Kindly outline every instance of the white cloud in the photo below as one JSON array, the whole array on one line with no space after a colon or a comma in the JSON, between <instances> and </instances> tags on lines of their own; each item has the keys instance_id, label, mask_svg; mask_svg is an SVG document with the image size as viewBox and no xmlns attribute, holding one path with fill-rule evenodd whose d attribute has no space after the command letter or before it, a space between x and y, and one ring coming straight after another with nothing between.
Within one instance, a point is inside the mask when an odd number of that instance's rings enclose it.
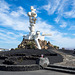
<instances>
[{"instance_id":1,"label":"white cloud","mask_svg":"<svg viewBox=\"0 0 75 75\"><path fill-rule=\"evenodd\" d=\"M8 39L15 39L15 38L5 35L7 34L1 33L0 32L0 36L4 37Z\"/></svg>"},{"instance_id":2,"label":"white cloud","mask_svg":"<svg viewBox=\"0 0 75 75\"><path fill-rule=\"evenodd\" d=\"M60 35L62 34L56 34L58 35L54 35L49 38L47 38L53 40L53 42L52 40L53 44L58 45L61 49L62 47L67 48L73 48L71 49L75 48L75 41L74 43L75 39L75 38L64 37Z\"/></svg>"},{"instance_id":3,"label":"white cloud","mask_svg":"<svg viewBox=\"0 0 75 75\"><path fill-rule=\"evenodd\" d=\"M75 48L75 41L74 43L75 39L75 38L65 37L64 36L64 35L68 35L68 33L62 33L56 30L56 28L55 30L53 26L46 23L45 20L43 23L42 19L39 18L37 23L36 26L36 30L40 30L40 32L51 33L52 35L53 36L49 36L47 37L46 35L46 40L50 41L52 44L57 45L61 48L63 47L67 48L71 48L71 49Z\"/></svg>"},{"instance_id":4,"label":"white cloud","mask_svg":"<svg viewBox=\"0 0 75 75\"><path fill-rule=\"evenodd\" d=\"M38 13L41 13L41 11L38 11L42 9L41 7L39 8L38 9L37 5L34 5L33 7L37 10L35 11L38 15Z\"/></svg>"},{"instance_id":5,"label":"white cloud","mask_svg":"<svg viewBox=\"0 0 75 75\"><path fill-rule=\"evenodd\" d=\"M7 40L13 40L17 38L22 36L23 34L20 32L16 33L10 32L12 31L4 30L0 29L0 40L1 38L1 37L5 37L1 39L5 40L3 39L5 38Z\"/></svg>"},{"instance_id":6,"label":"white cloud","mask_svg":"<svg viewBox=\"0 0 75 75\"><path fill-rule=\"evenodd\" d=\"M3 0L4 1L0 0L0 12L8 12L10 8L9 7L10 5Z\"/></svg>"},{"instance_id":7,"label":"white cloud","mask_svg":"<svg viewBox=\"0 0 75 75\"><path fill-rule=\"evenodd\" d=\"M53 20L57 23L59 23L60 19L59 15L58 17L57 17Z\"/></svg>"},{"instance_id":8,"label":"white cloud","mask_svg":"<svg viewBox=\"0 0 75 75\"><path fill-rule=\"evenodd\" d=\"M75 34L71 34L74 35L75 37Z\"/></svg>"},{"instance_id":9,"label":"white cloud","mask_svg":"<svg viewBox=\"0 0 75 75\"><path fill-rule=\"evenodd\" d=\"M72 0L72 5L71 3L72 9L71 10L64 13L65 17L74 18L75 18L75 0Z\"/></svg>"},{"instance_id":10,"label":"white cloud","mask_svg":"<svg viewBox=\"0 0 75 75\"><path fill-rule=\"evenodd\" d=\"M17 18L15 17L14 19L13 17L9 15L4 13L0 13L0 17L1 17L0 21L0 25L6 27L10 27L16 30L23 30L28 31L28 27L27 29L28 25L28 20L26 19L27 20L22 20L22 18L21 17ZM26 28L26 29L25 30L25 28Z\"/></svg>"},{"instance_id":11,"label":"white cloud","mask_svg":"<svg viewBox=\"0 0 75 75\"><path fill-rule=\"evenodd\" d=\"M75 26L69 26L71 27L67 30L75 30Z\"/></svg>"},{"instance_id":12,"label":"white cloud","mask_svg":"<svg viewBox=\"0 0 75 75\"><path fill-rule=\"evenodd\" d=\"M66 28L68 24L67 23L67 22L61 19L61 16L57 16L54 20L57 24L60 24L58 25L62 28Z\"/></svg>"},{"instance_id":13,"label":"white cloud","mask_svg":"<svg viewBox=\"0 0 75 75\"><path fill-rule=\"evenodd\" d=\"M17 8L19 9L17 11L13 11L9 14L12 15L14 17L20 17L22 15L27 16L27 15L23 8L21 6Z\"/></svg>"},{"instance_id":14,"label":"white cloud","mask_svg":"<svg viewBox=\"0 0 75 75\"><path fill-rule=\"evenodd\" d=\"M43 5L45 6L41 7L47 11L49 15L54 13L58 7L60 3L60 0L49 0L47 5Z\"/></svg>"},{"instance_id":15,"label":"white cloud","mask_svg":"<svg viewBox=\"0 0 75 75\"><path fill-rule=\"evenodd\" d=\"M29 31L28 26L29 24L27 16L25 11L21 6L14 8L14 12L13 10L11 10L10 6L12 5L10 5L3 0L3 1L0 0L0 26L7 27L9 28L9 26L12 30L13 28L12 32L5 30L0 29L0 47L9 48L15 47L14 48L18 46L18 45L21 41L23 39L19 39L23 37L22 36L25 34L20 31L21 30L27 32ZM16 33L16 32L13 33L14 30L18 30L20 32Z\"/></svg>"},{"instance_id":16,"label":"white cloud","mask_svg":"<svg viewBox=\"0 0 75 75\"><path fill-rule=\"evenodd\" d=\"M37 21L35 28L36 31L41 31L39 32L43 33L41 32L50 33L51 29L55 28L53 26L46 23L46 21L44 21L40 18L38 16Z\"/></svg>"},{"instance_id":17,"label":"white cloud","mask_svg":"<svg viewBox=\"0 0 75 75\"><path fill-rule=\"evenodd\" d=\"M66 22L62 22L62 25L59 26L62 28L68 27L67 26Z\"/></svg>"},{"instance_id":18,"label":"white cloud","mask_svg":"<svg viewBox=\"0 0 75 75\"><path fill-rule=\"evenodd\" d=\"M10 27L16 30L24 30L24 31L28 31L28 28L27 27L28 27L28 24L29 24L28 19L25 11L24 11L24 9L20 6L16 8L17 10L14 11L12 10L11 12L8 11L10 10L10 5L3 1L1 1L2 4L0 5L0 9L3 9L4 12L3 12L0 10L0 16L1 18L0 18L0 26ZM2 7L3 5L5 5L5 7ZM24 16L24 19L23 18L22 16ZM6 11L6 12L5 12ZM25 18L26 18L26 19ZM25 20L24 20L25 19ZM26 28L26 29L25 28Z\"/></svg>"},{"instance_id":19,"label":"white cloud","mask_svg":"<svg viewBox=\"0 0 75 75\"><path fill-rule=\"evenodd\" d=\"M6 48L12 48L13 46L13 48L17 47L19 43L20 43L22 39L18 40L18 39L22 37L23 34L19 32L17 34L9 31L10 30L1 30L0 28L0 48L3 48L1 47Z\"/></svg>"},{"instance_id":20,"label":"white cloud","mask_svg":"<svg viewBox=\"0 0 75 75\"><path fill-rule=\"evenodd\" d=\"M74 10L67 12L65 12L65 15L66 17L75 18L75 8Z\"/></svg>"},{"instance_id":21,"label":"white cloud","mask_svg":"<svg viewBox=\"0 0 75 75\"><path fill-rule=\"evenodd\" d=\"M48 5L44 5L43 8L44 9L49 12L50 12L51 4L49 1Z\"/></svg>"},{"instance_id":22,"label":"white cloud","mask_svg":"<svg viewBox=\"0 0 75 75\"><path fill-rule=\"evenodd\" d=\"M57 8L58 15L62 16L66 18L75 18L75 0L70 0L72 1L66 0L62 0L58 9ZM70 9L70 10L69 11L69 9Z\"/></svg>"},{"instance_id":23,"label":"white cloud","mask_svg":"<svg viewBox=\"0 0 75 75\"><path fill-rule=\"evenodd\" d=\"M64 11L64 8L67 6L66 3L68 0L61 0L60 5L57 10L57 13L62 16Z\"/></svg>"},{"instance_id":24,"label":"white cloud","mask_svg":"<svg viewBox=\"0 0 75 75\"><path fill-rule=\"evenodd\" d=\"M67 27L67 25L72 24L69 19L68 22L66 19L66 22L63 18L63 17L66 18L75 18L75 0L70 0L72 1L68 0L48 0L48 4L44 5L43 8L44 9L48 12L49 15L51 15L55 13L56 15L57 13L57 16L54 20L55 22L59 24L61 28L63 28ZM64 22L66 23L63 23ZM69 23L70 24L68 24L68 23ZM73 29L74 31L74 28Z\"/></svg>"}]
</instances>

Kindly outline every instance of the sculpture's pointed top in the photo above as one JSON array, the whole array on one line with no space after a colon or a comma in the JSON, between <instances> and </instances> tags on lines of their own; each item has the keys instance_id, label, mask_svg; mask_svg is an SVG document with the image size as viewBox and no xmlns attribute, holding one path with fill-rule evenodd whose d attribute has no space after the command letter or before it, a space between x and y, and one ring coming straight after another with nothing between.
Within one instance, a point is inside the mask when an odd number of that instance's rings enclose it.
<instances>
[{"instance_id":1,"label":"sculpture's pointed top","mask_svg":"<svg viewBox=\"0 0 75 75\"><path fill-rule=\"evenodd\" d=\"M35 7L31 6L31 10L35 9L33 8Z\"/></svg>"},{"instance_id":2,"label":"sculpture's pointed top","mask_svg":"<svg viewBox=\"0 0 75 75\"><path fill-rule=\"evenodd\" d=\"M33 6L31 6L31 10L34 11L36 11L36 8L35 10Z\"/></svg>"}]
</instances>

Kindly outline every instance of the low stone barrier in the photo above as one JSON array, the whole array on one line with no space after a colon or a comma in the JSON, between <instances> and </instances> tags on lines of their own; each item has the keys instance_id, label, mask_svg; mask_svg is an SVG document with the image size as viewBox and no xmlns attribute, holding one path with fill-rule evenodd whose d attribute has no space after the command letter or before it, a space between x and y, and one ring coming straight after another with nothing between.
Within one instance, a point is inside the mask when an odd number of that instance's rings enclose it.
<instances>
[{"instance_id":1,"label":"low stone barrier","mask_svg":"<svg viewBox=\"0 0 75 75\"><path fill-rule=\"evenodd\" d=\"M51 64L47 67L51 67L60 68L72 70L75 70L75 67L67 66L59 65L55 64Z\"/></svg>"},{"instance_id":2,"label":"low stone barrier","mask_svg":"<svg viewBox=\"0 0 75 75\"><path fill-rule=\"evenodd\" d=\"M30 65L6 65L0 64L0 70L3 71L28 71L39 70L40 68L40 66L36 64Z\"/></svg>"},{"instance_id":3,"label":"low stone barrier","mask_svg":"<svg viewBox=\"0 0 75 75\"><path fill-rule=\"evenodd\" d=\"M75 67L65 66L61 65L57 65L51 64L47 67L43 69L47 70L51 70L55 71L68 73L75 74Z\"/></svg>"},{"instance_id":4,"label":"low stone barrier","mask_svg":"<svg viewBox=\"0 0 75 75\"><path fill-rule=\"evenodd\" d=\"M0 59L5 59L9 57L4 56L0 56Z\"/></svg>"}]
</instances>

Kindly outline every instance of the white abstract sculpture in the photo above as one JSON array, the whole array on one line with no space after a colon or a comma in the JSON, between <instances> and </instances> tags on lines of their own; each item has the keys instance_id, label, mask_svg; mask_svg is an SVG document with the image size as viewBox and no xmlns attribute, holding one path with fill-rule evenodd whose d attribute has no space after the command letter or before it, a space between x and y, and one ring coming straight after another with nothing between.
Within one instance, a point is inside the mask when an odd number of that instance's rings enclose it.
<instances>
[{"instance_id":1,"label":"white abstract sculpture","mask_svg":"<svg viewBox=\"0 0 75 75\"><path fill-rule=\"evenodd\" d=\"M35 7L31 6L31 12L28 12L29 19L30 25L29 30L30 28L30 33L29 34L25 36L24 34L23 38L25 39L32 40L34 39L36 44L39 50L40 48L41 50L41 47L39 43L38 39L43 40L44 40L44 35L41 36L40 33L40 31L36 31L35 33L35 25L37 18L36 20L37 15L35 11L37 10L33 8Z\"/></svg>"}]
</instances>

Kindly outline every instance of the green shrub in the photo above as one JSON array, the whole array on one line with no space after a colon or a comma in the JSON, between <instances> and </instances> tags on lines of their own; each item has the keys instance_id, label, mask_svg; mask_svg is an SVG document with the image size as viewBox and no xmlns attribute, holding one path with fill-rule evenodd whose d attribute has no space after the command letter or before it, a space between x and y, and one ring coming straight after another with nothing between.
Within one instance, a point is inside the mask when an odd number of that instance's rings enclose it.
<instances>
[{"instance_id":1,"label":"green shrub","mask_svg":"<svg viewBox=\"0 0 75 75\"><path fill-rule=\"evenodd\" d=\"M55 49L57 46L54 46Z\"/></svg>"},{"instance_id":2,"label":"green shrub","mask_svg":"<svg viewBox=\"0 0 75 75\"><path fill-rule=\"evenodd\" d=\"M55 49L59 49L59 47L58 46L54 46Z\"/></svg>"},{"instance_id":3,"label":"green shrub","mask_svg":"<svg viewBox=\"0 0 75 75\"><path fill-rule=\"evenodd\" d=\"M14 50L14 48L11 48L11 50Z\"/></svg>"},{"instance_id":4,"label":"green shrub","mask_svg":"<svg viewBox=\"0 0 75 75\"><path fill-rule=\"evenodd\" d=\"M60 48L58 47L57 47L58 49Z\"/></svg>"}]
</instances>

